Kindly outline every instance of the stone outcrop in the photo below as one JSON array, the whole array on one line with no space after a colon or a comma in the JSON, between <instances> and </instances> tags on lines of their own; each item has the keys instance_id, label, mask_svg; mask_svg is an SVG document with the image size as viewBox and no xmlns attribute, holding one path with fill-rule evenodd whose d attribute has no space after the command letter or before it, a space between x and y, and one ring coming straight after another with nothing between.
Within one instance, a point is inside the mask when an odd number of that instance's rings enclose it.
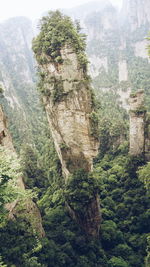
<instances>
[{"instance_id":1,"label":"stone outcrop","mask_svg":"<svg viewBox=\"0 0 150 267\"><path fill-rule=\"evenodd\" d=\"M110 94L110 99L114 87L116 87L116 91L118 95L118 101L123 103L123 108L129 110L129 106L124 100L122 101L122 95L127 99L129 95L128 92L134 90L139 84L140 88L144 88L143 75L145 78L145 73L148 73L147 78L150 73L149 61L147 53L147 41L145 38L148 34L150 27L150 0L122 0L122 7L120 11L115 8L105 0L105 4L100 2L101 8L96 7L95 10L89 9L86 8L86 3L84 6L84 12L88 11L85 16L78 16L83 8L78 9L78 13L65 11L75 19L79 18L82 26L87 35L87 51L89 59L91 63L91 74L94 86L101 97L104 95L103 88L109 88ZM142 72L143 76L138 74ZM119 94L121 90L123 94ZM120 83L118 87L118 82Z\"/></svg>"},{"instance_id":2,"label":"stone outcrop","mask_svg":"<svg viewBox=\"0 0 150 267\"><path fill-rule=\"evenodd\" d=\"M44 77L43 89L44 93L43 100L45 106L50 127L57 152L62 165L63 174L66 182L69 178L69 175L74 173L77 169L83 169L87 172L91 171L93 166L93 159L98 153L99 142L96 136L97 128L97 122L96 113L94 110L94 101L86 71L81 65L77 56L71 46L65 45L60 51L62 59L62 63L57 64L51 60L50 56L45 56L47 63L41 66L42 75L46 74ZM98 236L100 223L100 218L99 199L95 195L93 199L88 205L86 214L84 214L84 218L80 218L80 214L74 211L67 204L71 217L77 221L87 234L96 237Z\"/></svg>"},{"instance_id":3,"label":"stone outcrop","mask_svg":"<svg viewBox=\"0 0 150 267\"><path fill-rule=\"evenodd\" d=\"M87 211L84 214L84 216L81 216L79 213L75 212L74 211L68 204L67 202L66 205L72 218L81 226L86 234L95 238L99 237L100 224L101 220L101 215L99 201L99 196L97 195L95 195L94 199L92 199L88 205Z\"/></svg>"},{"instance_id":4,"label":"stone outcrop","mask_svg":"<svg viewBox=\"0 0 150 267\"><path fill-rule=\"evenodd\" d=\"M140 89L137 93L133 94L131 94L130 99L130 154L133 155L138 156L143 155L147 161L150 159L150 128L149 130L150 121L149 117L146 112L146 109L144 105L144 91Z\"/></svg>"},{"instance_id":5,"label":"stone outcrop","mask_svg":"<svg viewBox=\"0 0 150 267\"><path fill-rule=\"evenodd\" d=\"M144 101L144 92L142 91L140 91L130 97L130 154L133 155L140 155L144 153L144 142L145 144L144 135L145 115L145 110L143 109Z\"/></svg>"},{"instance_id":6,"label":"stone outcrop","mask_svg":"<svg viewBox=\"0 0 150 267\"><path fill-rule=\"evenodd\" d=\"M20 209L19 204L18 200L17 200L12 203L7 204L6 207L9 212L9 219L15 219L19 217L20 216L26 220L36 232L39 236L40 237L44 236L44 231L42 225L42 221L40 213L35 203L30 199L26 199ZM14 148L11 136L7 128L7 121L1 106L0 107L0 146L3 146L4 149L6 149L6 152L13 155L13 153L16 157L16 152ZM25 186L23 180L24 179L20 176L18 179L17 184L18 186L21 190L25 190Z\"/></svg>"},{"instance_id":7,"label":"stone outcrop","mask_svg":"<svg viewBox=\"0 0 150 267\"><path fill-rule=\"evenodd\" d=\"M94 125L92 125L93 103L91 90L89 87L89 83L83 70L80 68L76 53L69 47L65 46L61 51L63 62L64 63L57 66L49 61L49 63L43 67L43 72L47 72L47 83L46 80L44 86L47 91L47 93L50 97L44 96L43 99L45 105L50 126L56 149L60 159L65 178L67 179L68 175L81 167L87 171L92 171L93 159L97 154L99 143L92 133ZM53 82L49 82L50 79Z\"/></svg>"}]
</instances>

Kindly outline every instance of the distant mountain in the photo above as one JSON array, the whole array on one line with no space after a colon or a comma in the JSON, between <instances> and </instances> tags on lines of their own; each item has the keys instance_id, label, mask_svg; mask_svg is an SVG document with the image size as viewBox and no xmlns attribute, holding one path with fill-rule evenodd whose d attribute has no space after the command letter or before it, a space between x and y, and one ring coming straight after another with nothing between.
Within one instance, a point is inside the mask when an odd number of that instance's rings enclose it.
<instances>
[{"instance_id":1,"label":"distant mountain","mask_svg":"<svg viewBox=\"0 0 150 267\"><path fill-rule=\"evenodd\" d=\"M121 11L114 7L109 1L92 4L93 2L67 11L68 15L70 15L75 19L80 19L83 30L87 35L87 51L90 61L90 70L93 80L93 84L98 94L102 95L111 91L119 97L122 104L127 110L129 107L127 102L130 92L143 88L148 96L150 93L150 65L146 50L147 42L145 38L147 36L150 29L150 2L147 0L124 0Z\"/></svg>"},{"instance_id":2,"label":"distant mountain","mask_svg":"<svg viewBox=\"0 0 150 267\"><path fill-rule=\"evenodd\" d=\"M87 52L90 62L90 73L93 79L93 85L100 99L104 99L105 95L110 95L109 100L112 101L112 99L128 110L129 106L127 101L131 91L135 91L138 89L144 89L148 97L146 99L148 107L150 107L150 65L146 50L147 42L146 37L150 29L150 4L149 0L124 0L121 12L111 4L110 1L92 2L70 9L62 11L67 15L72 16L74 20L77 19L81 22L82 29L87 35ZM33 35L32 22L28 19L23 17L19 17L8 20L4 23L0 24L0 85L5 88L5 100L3 100L10 122L10 127L16 140L18 139L20 143L25 142L31 142L34 138L40 115L42 117L42 111L39 102L39 97L37 92L35 83L36 79L36 64L34 60L31 45Z\"/></svg>"},{"instance_id":3,"label":"distant mountain","mask_svg":"<svg viewBox=\"0 0 150 267\"><path fill-rule=\"evenodd\" d=\"M33 38L32 22L28 19L23 17L16 17L18 18L13 18L0 25L0 84L4 89L4 93L5 97L3 100L5 108L8 118L11 132L15 138L20 144L24 142L32 142L34 137L34 133L36 126L36 122L38 118L40 109L39 103L39 99L35 83L35 63L31 47L31 43Z\"/></svg>"},{"instance_id":4,"label":"distant mountain","mask_svg":"<svg viewBox=\"0 0 150 267\"><path fill-rule=\"evenodd\" d=\"M111 5L111 2L108 0L102 0L100 1L94 1L83 4L73 8L67 9L63 9L62 11L66 14L67 14L72 17L76 19L78 19L82 21L87 15L93 12L97 11L101 11L106 7Z\"/></svg>"}]
</instances>

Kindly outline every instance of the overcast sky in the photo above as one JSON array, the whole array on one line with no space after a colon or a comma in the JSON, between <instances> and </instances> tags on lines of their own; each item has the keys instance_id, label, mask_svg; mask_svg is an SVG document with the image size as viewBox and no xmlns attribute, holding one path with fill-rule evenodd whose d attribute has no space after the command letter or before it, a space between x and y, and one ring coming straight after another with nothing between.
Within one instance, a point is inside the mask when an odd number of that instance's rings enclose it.
<instances>
[{"instance_id":1,"label":"overcast sky","mask_svg":"<svg viewBox=\"0 0 150 267\"><path fill-rule=\"evenodd\" d=\"M0 0L1 4L0 5L0 21L16 16L26 16L31 18L32 19L38 18L44 12L51 9L64 8L68 8L72 7L88 2L95 1L95 0L47 0ZM122 0L109 0L116 5L121 5ZM102 0L98 0L96 1L101 1Z\"/></svg>"}]
</instances>

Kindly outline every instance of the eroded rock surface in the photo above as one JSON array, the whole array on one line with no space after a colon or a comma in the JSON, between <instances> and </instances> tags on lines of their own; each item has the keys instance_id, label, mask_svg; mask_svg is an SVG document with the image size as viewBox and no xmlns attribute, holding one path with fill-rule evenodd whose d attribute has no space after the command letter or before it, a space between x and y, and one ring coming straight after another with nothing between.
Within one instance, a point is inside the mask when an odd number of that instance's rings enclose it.
<instances>
[{"instance_id":1,"label":"eroded rock surface","mask_svg":"<svg viewBox=\"0 0 150 267\"><path fill-rule=\"evenodd\" d=\"M72 48L65 46L61 51L63 62L63 64L56 65L50 62L44 65L43 72L46 72L47 77L44 86L49 96L44 96L43 99L45 105L50 126L56 149L60 159L65 177L67 178L69 174L74 172L74 170L81 168L85 169L87 171L92 171L93 159L97 154L99 143L92 133L92 131L96 130L92 124L92 112L94 112L92 95L88 79L82 68L80 66L77 57Z\"/></svg>"},{"instance_id":2,"label":"eroded rock surface","mask_svg":"<svg viewBox=\"0 0 150 267\"><path fill-rule=\"evenodd\" d=\"M143 90L139 90L138 92L132 95L131 94L130 101L130 154L133 155L138 156L143 155L147 161L148 160L150 159L150 121L149 114L147 114L146 109L144 105L144 92Z\"/></svg>"},{"instance_id":3,"label":"eroded rock surface","mask_svg":"<svg viewBox=\"0 0 150 267\"><path fill-rule=\"evenodd\" d=\"M66 183L69 178L69 175L80 169L84 169L87 172L91 171L93 166L93 158L97 156L99 143L97 135L98 124L95 110L94 109L94 98L91 90L86 68L80 62L77 54L70 45L66 44L60 50L60 55L63 63L57 63L52 59L50 55L41 55L43 59L46 63L40 65L41 72L41 76L43 79L43 85L42 89L43 93L43 101L45 106L50 127L55 145L56 150L60 159L65 180ZM87 204L86 211L83 216L78 212L72 209L70 205L67 202L68 209L73 219L79 224L86 234L98 238L101 219L99 201L98 195L93 195L91 201Z\"/></svg>"},{"instance_id":4,"label":"eroded rock surface","mask_svg":"<svg viewBox=\"0 0 150 267\"><path fill-rule=\"evenodd\" d=\"M133 155L140 155L144 153L144 132L145 114L145 110L143 109L144 101L144 93L141 89L141 91L139 91L135 94L130 97L130 154Z\"/></svg>"}]
</instances>

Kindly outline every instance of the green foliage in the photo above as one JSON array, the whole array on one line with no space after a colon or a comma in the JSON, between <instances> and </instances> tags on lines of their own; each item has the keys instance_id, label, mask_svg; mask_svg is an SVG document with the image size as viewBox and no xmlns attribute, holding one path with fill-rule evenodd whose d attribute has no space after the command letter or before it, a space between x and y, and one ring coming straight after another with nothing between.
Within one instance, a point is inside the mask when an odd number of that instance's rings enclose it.
<instances>
[{"instance_id":1,"label":"green foliage","mask_svg":"<svg viewBox=\"0 0 150 267\"><path fill-rule=\"evenodd\" d=\"M146 241L149 231L149 223L150 215L148 207L149 201L141 182L137 178L136 172L139 166L144 164L143 159L132 157L128 157L126 153L116 156L108 154L95 164L93 177L88 175L85 171L81 170L76 172L69 178L65 190L63 184L63 179L59 173L58 159L55 155L52 144L46 144L42 146L41 156L38 155L38 165L40 165L39 158L43 167L49 175L50 186L39 195L38 203L42 214L44 227L46 232L46 237L38 242L35 237L34 234L26 223L20 219L17 223L12 222L0 231L0 238L4 244L0 251L4 261L10 267L12 264L24 266L40 266L44 267L53 266L69 266L73 267L78 266L101 266L105 267L112 266L117 266L143 267L146 254ZM79 227L68 215L65 205L66 200L71 207L82 215L86 212L86 205L98 191L100 191L101 207L103 220L101 226L100 237L100 241L88 240ZM26 165L31 167L31 175L33 170L36 171L35 151L30 148L32 157L33 165ZM149 258L147 253L147 263Z\"/></svg>"},{"instance_id":2,"label":"green foliage","mask_svg":"<svg viewBox=\"0 0 150 267\"><path fill-rule=\"evenodd\" d=\"M148 55L150 58L150 45L148 45L147 48ZM148 35L147 40L150 41L150 36L149 37Z\"/></svg>"},{"instance_id":3,"label":"green foliage","mask_svg":"<svg viewBox=\"0 0 150 267\"><path fill-rule=\"evenodd\" d=\"M54 87L52 97L54 104L57 102L59 102L62 98L64 94L62 93L64 93L63 82L62 80L58 80L54 82Z\"/></svg>"},{"instance_id":4,"label":"green foliage","mask_svg":"<svg viewBox=\"0 0 150 267\"><path fill-rule=\"evenodd\" d=\"M147 164L142 167L140 167L137 173L138 173L139 178L144 184L147 190L150 192L150 162L147 163Z\"/></svg>"},{"instance_id":5,"label":"green foliage","mask_svg":"<svg viewBox=\"0 0 150 267\"><path fill-rule=\"evenodd\" d=\"M91 135L97 139L99 138L99 128L98 130L99 118L98 113L94 112L96 111L91 111L93 112L89 115L89 117L91 124Z\"/></svg>"},{"instance_id":6,"label":"green foliage","mask_svg":"<svg viewBox=\"0 0 150 267\"><path fill-rule=\"evenodd\" d=\"M26 187L32 189L37 192L40 191L40 192L48 185L48 181L44 171L41 167L40 169L39 156L37 150L29 145L24 145L22 148L20 155L21 157L21 163L23 175L23 177Z\"/></svg>"},{"instance_id":7,"label":"green foliage","mask_svg":"<svg viewBox=\"0 0 150 267\"><path fill-rule=\"evenodd\" d=\"M109 261L108 263L108 267L130 267L128 263L124 261L121 257L112 257Z\"/></svg>"},{"instance_id":8,"label":"green foliage","mask_svg":"<svg viewBox=\"0 0 150 267\"><path fill-rule=\"evenodd\" d=\"M0 255L0 266L3 267L7 267L7 265L3 263L2 258Z\"/></svg>"},{"instance_id":9,"label":"green foliage","mask_svg":"<svg viewBox=\"0 0 150 267\"><path fill-rule=\"evenodd\" d=\"M0 97L4 96L3 95L3 89L1 85L0 86Z\"/></svg>"},{"instance_id":10,"label":"green foliage","mask_svg":"<svg viewBox=\"0 0 150 267\"><path fill-rule=\"evenodd\" d=\"M15 221L9 221L4 227L0 229L0 238L3 245L3 246L0 247L0 252L3 256L3 258L8 266L12 266L13 264L16 266L23 266L25 267L30 266L25 264L28 258L28 262L29 260L34 254L35 247L37 247L37 239L28 223L23 219L23 220L20 218Z\"/></svg>"},{"instance_id":11,"label":"green foliage","mask_svg":"<svg viewBox=\"0 0 150 267\"><path fill-rule=\"evenodd\" d=\"M4 224L2 223L5 223L6 215L7 213L5 208L5 204L9 203L18 198L22 193L23 192L18 192L17 184L17 180L20 174L20 166L17 158L15 154L12 153L10 156L10 152L6 151L4 151L1 147L0 149L0 226Z\"/></svg>"},{"instance_id":12,"label":"green foliage","mask_svg":"<svg viewBox=\"0 0 150 267\"><path fill-rule=\"evenodd\" d=\"M86 210L87 206L95 197L98 192L98 185L97 180L91 175L93 174L90 175L83 170L82 169L77 171L68 179L65 189L65 197L66 201L73 210L79 212L83 217Z\"/></svg>"},{"instance_id":13,"label":"green foliage","mask_svg":"<svg viewBox=\"0 0 150 267\"><path fill-rule=\"evenodd\" d=\"M110 114L108 110L108 112L109 113L105 114L105 109L100 112L100 116L99 122L100 120L99 127L99 137L101 145L100 144L99 152L99 156L102 157L109 151L111 153L118 153L122 152L122 154L127 153L128 151L128 124L126 120L125 116L121 109L120 110L120 114L115 114L116 116L118 115L118 119L117 119L113 117L114 113ZM103 109L103 105L102 103L102 107Z\"/></svg>"},{"instance_id":14,"label":"green foliage","mask_svg":"<svg viewBox=\"0 0 150 267\"><path fill-rule=\"evenodd\" d=\"M115 77L113 72L110 76L110 73L107 73L105 69L103 68L105 67L101 67L98 76L93 79L93 84L96 89L100 88L98 87L107 88L112 88L114 84L118 83L117 82L116 78Z\"/></svg>"},{"instance_id":15,"label":"green foliage","mask_svg":"<svg viewBox=\"0 0 150 267\"><path fill-rule=\"evenodd\" d=\"M36 56L36 58L39 64L44 64L48 58L45 56L49 56L51 58L52 62L61 64L62 62L61 50L66 44L73 48L77 54L79 62L84 69L86 69L87 61L87 59L85 55L85 35L79 33L79 25L75 26L74 25L69 17L62 14L58 11L52 12L52 11L45 17L43 17L40 23L40 29L41 31L37 38L33 40L33 50Z\"/></svg>"},{"instance_id":16,"label":"green foliage","mask_svg":"<svg viewBox=\"0 0 150 267\"><path fill-rule=\"evenodd\" d=\"M147 240L147 245L148 243L147 248L147 254L145 262L145 266L148 267L150 264L150 235L148 235Z\"/></svg>"},{"instance_id":17,"label":"green foliage","mask_svg":"<svg viewBox=\"0 0 150 267\"><path fill-rule=\"evenodd\" d=\"M103 219L101 227L101 235L102 247L110 258L108 262L112 266L144 266L144 258L146 255L146 240L147 236L150 231L149 224L149 204L150 204L148 196L145 191L142 184L138 179L136 171L137 172L138 167L144 164L143 159L121 155L116 156L108 154L98 163L96 163L94 174L100 181L100 190L102 213L102 217ZM137 254L140 256L137 258Z\"/></svg>"},{"instance_id":18,"label":"green foliage","mask_svg":"<svg viewBox=\"0 0 150 267\"><path fill-rule=\"evenodd\" d=\"M38 258L34 256L35 257L32 257L28 259L29 258L25 259L24 265L22 266L27 267L46 267L46 265L44 265L38 262Z\"/></svg>"},{"instance_id":19,"label":"green foliage","mask_svg":"<svg viewBox=\"0 0 150 267\"><path fill-rule=\"evenodd\" d=\"M33 266L50 267L54 266L59 267L63 266L70 267L91 267L96 266L101 267L143 267L145 256L147 267L149 266L149 226L150 215L148 194L137 176L137 169L139 177L149 189L149 164L145 165L143 158L128 157L127 122L128 116L118 104L117 87L113 86L118 82L118 55L117 51L119 43L117 34L106 32L108 42L101 43L94 39L95 45L91 49L98 54L101 45L103 56L110 55L108 73L103 73L96 85L97 90L99 81L105 88L107 84L113 88L112 92L98 93L98 98L102 100L98 116L101 122L99 128L101 145L99 155L95 161L94 174L89 176L85 171L79 170L69 178L65 190L61 170L61 166L55 151L51 138L47 132L46 122L40 112L36 109L39 116L38 121L33 118L34 140L37 146L26 146L21 153L23 172L27 186L38 192L38 202L41 212L46 233L46 238L38 240L26 221L21 218L14 222L10 222L0 229L0 241L4 245L0 247L0 253L2 257L2 267L4 261L9 266L18 266L29 267ZM83 51L84 45L81 40L76 34L69 19L58 12L55 12L44 18L41 24L41 31L39 39L34 40L33 45L39 64L45 64L49 56L57 65L62 63L60 49L66 44L72 46L77 53L80 63L85 64ZM66 200L73 209L83 215L86 210L86 206L98 191L100 195L102 216L103 220L101 225L100 240L96 241L87 238L75 222L71 220L65 207ZM133 69L130 73L130 80L136 86L145 86L148 95L149 86L148 79L148 66L145 60L133 58L132 65ZM63 89L59 83L55 88L53 96L54 101L60 101L63 96ZM51 92L43 88L43 84L46 74L41 73L41 88L48 97ZM97 115L94 111L91 116L94 125L97 125ZM7 160L2 159L3 172L8 169ZM2 202L6 203L4 191L2 185ZM133 51L129 51L127 57L130 62ZM117 86L126 89L128 85L122 83ZM60 148L65 151L68 147L63 143ZM15 172L11 167L11 173L7 175L12 177ZM32 115L31 106L29 101L28 106ZM110 46L115 47L109 53ZM77 25L77 33L79 33L79 25ZM148 245L146 249L146 239L148 239ZM100 16L96 16L97 22ZM55 91L60 88L60 92ZM38 126L40 121L42 125ZM139 70L139 78L137 72ZM52 79L49 83L53 83Z\"/></svg>"},{"instance_id":20,"label":"green foliage","mask_svg":"<svg viewBox=\"0 0 150 267\"><path fill-rule=\"evenodd\" d=\"M124 92L126 92L128 88L130 88L131 85L129 81L121 81L119 84L120 89Z\"/></svg>"},{"instance_id":21,"label":"green foliage","mask_svg":"<svg viewBox=\"0 0 150 267\"><path fill-rule=\"evenodd\" d=\"M82 68L86 78L87 78L87 59L85 53L85 35L80 33L79 32L79 25L74 25L70 18L62 14L58 11L53 12L49 12L48 16L42 18L40 25L40 32L38 36L33 40L33 50L35 54L39 66L52 62L58 70L58 65L63 63L62 53L62 49L67 46L69 48L73 49L73 52L76 53L78 60L78 64L79 68ZM62 100L63 96L67 94L64 91L63 84L64 82L60 76L59 78L51 77L49 80L49 75L45 72L39 70L39 82L38 87L41 93L45 96L50 96L52 93L52 99L54 104Z\"/></svg>"},{"instance_id":22,"label":"green foliage","mask_svg":"<svg viewBox=\"0 0 150 267\"><path fill-rule=\"evenodd\" d=\"M139 57L135 57L134 54L129 60L129 78L131 82L132 86L132 88L137 89L145 89L145 90L148 94L149 86L149 66L147 60L148 59L143 59Z\"/></svg>"}]
</instances>

